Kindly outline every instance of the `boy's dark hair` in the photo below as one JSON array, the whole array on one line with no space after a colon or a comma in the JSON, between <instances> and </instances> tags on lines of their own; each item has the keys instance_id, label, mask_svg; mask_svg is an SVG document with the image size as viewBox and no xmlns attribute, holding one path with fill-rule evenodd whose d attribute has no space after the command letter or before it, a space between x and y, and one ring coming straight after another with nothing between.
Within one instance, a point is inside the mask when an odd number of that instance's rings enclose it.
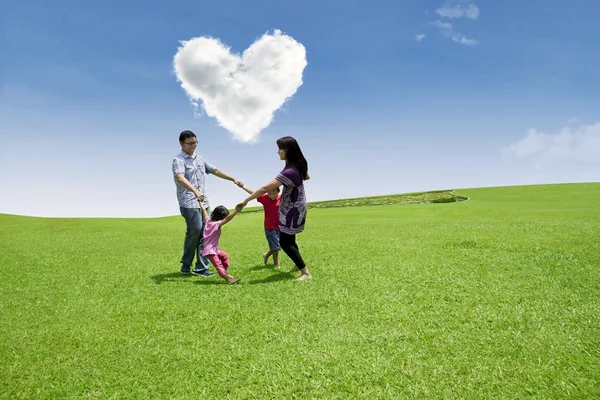
<instances>
[{"instance_id":1,"label":"boy's dark hair","mask_svg":"<svg viewBox=\"0 0 600 400\"><path fill-rule=\"evenodd\" d=\"M307 161L304 156L296 139L290 136L286 136L281 138L276 141L278 148L286 151L287 163L285 164L294 166L298 169L301 174L302 178L305 179L308 172L308 165Z\"/></svg>"},{"instance_id":2,"label":"boy's dark hair","mask_svg":"<svg viewBox=\"0 0 600 400\"><path fill-rule=\"evenodd\" d=\"M229 215L229 211L225 206L219 205L212 211L211 215L211 219L214 221L219 221L224 219Z\"/></svg>"},{"instance_id":3,"label":"boy's dark hair","mask_svg":"<svg viewBox=\"0 0 600 400\"><path fill-rule=\"evenodd\" d=\"M196 138L196 136L192 131L188 130L183 130L185 131L182 131L179 137L179 141L182 142L183 142L187 139L192 137Z\"/></svg>"}]
</instances>

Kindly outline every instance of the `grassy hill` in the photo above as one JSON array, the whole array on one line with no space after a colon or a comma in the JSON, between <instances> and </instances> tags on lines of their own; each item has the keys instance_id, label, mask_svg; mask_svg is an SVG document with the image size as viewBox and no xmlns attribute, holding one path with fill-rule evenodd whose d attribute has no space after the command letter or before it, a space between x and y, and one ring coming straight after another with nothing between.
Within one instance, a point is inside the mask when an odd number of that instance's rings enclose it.
<instances>
[{"instance_id":1,"label":"grassy hill","mask_svg":"<svg viewBox=\"0 0 600 400\"><path fill-rule=\"evenodd\" d=\"M421 192L401 194L378 196L366 197L358 198L340 199L326 201L308 202L308 209L317 208L328 208L351 207L364 206L414 204L443 203L449 203L467 200L467 197L461 196L454 194L452 190L442 190L438 191ZM244 212L262 212L262 206L257 206L244 208Z\"/></svg>"},{"instance_id":2,"label":"grassy hill","mask_svg":"<svg viewBox=\"0 0 600 400\"><path fill-rule=\"evenodd\" d=\"M221 279L179 275L179 262L185 225L181 216L152 219L84 219L40 218L0 215L0 311L3 319L0 325L0 397L8 399L55 398L302 398L346 399L351 398L594 398L600 396L600 213L600 183L461 189L452 193L470 200L435 204L434 199L451 197L450 191L441 191L427 202L410 203L416 194L312 203L305 232L297 236L299 245L315 279L298 283L285 271L292 265L282 253L282 272L261 264L266 242L262 228L262 213L244 212L223 229L221 247L230 254L232 275L242 277L242 284L228 287Z\"/></svg>"}]
</instances>

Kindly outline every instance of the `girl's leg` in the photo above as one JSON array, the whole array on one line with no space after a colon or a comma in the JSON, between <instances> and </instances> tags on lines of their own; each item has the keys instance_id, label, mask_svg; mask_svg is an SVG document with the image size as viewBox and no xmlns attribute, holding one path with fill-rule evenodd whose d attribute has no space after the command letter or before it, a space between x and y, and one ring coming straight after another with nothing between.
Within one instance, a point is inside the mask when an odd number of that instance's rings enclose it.
<instances>
[{"instance_id":1,"label":"girl's leg","mask_svg":"<svg viewBox=\"0 0 600 400\"><path fill-rule=\"evenodd\" d=\"M206 256L217 271L219 275L219 276L223 277L228 274L227 273L220 260L219 255L213 254Z\"/></svg>"},{"instance_id":2,"label":"girl's leg","mask_svg":"<svg viewBox=\"0 0 600 400\"><path fill-rule=\"evenodd\" d=\"M229 257L227 253L222 250L219 249L219 252L218 256L225 270L227 270L229 267L230 266L229 261Z\"/></svg>"},{"instance_id":3,"label":"girl's leg","mask_svg":"<svg viewBox=\"0 0 600 400\"><path fill-rule=\"evenodd\" d=\"M294 262L296 267L302 273L298 280L302 280L310 278L311 276L301 256L298 248L295 242L295 235L290 235L280 232L280 243L283 250L290 258ZM289 272L291 272L295 269L293 269Z\"/></svg>"},{"instance_id":4,"label":"girl's leg","mask_svg":"<svg viewBox=\"0 0 600 400\"><path fill-rule=\"evenodd\" d=\"M228 274L227 271L230 266L229 261L229 257L227 253L219 249L219 254L215 256L221 267L223 271L223 275L221 275L221 271L219 269L219 275L224 279L230 284L234 284L240 281L240 278L236 278Z\"/></svg>"}]
</instances>

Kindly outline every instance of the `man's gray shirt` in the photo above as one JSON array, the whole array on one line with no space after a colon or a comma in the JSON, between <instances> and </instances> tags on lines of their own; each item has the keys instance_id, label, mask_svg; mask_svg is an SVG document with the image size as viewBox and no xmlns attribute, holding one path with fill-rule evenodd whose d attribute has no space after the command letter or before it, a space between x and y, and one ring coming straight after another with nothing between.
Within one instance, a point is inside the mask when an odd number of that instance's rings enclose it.
<instances>
[{"instance_id":1,"label":"man's gray shirt","mask_svg":"<svg viewBox=\"0 0 600 400\"><path fill-rule=\"evenodd\" d=\"M200 156L196 154L190 157L182 151L174 157L172 165L173 176L175 181L178 201L180 207L187 208L200 208L198 201L194 193L186 189L179 184L175 178L176 175L182 173L188 181L204 195L204 207L209 208L209 202L205 192L205 179L206 175L214 172L217 168L205 160Z\"/></svg>"}]
</instances>

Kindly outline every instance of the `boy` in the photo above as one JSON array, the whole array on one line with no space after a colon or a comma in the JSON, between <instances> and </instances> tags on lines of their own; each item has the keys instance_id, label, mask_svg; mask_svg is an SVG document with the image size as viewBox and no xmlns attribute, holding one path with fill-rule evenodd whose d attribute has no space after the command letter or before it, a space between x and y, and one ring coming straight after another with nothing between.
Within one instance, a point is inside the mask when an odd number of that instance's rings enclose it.
<instances>
[{"instance_id":1,"label":"boy","mask_svg":"<svg viewBox=\"0 0 600 400\"><path fill-rule=\"evenodd\" d=\"M279 189L278 187L256 198L257 201L263 205L264 213L264 227L265 233L269 247L269 251L263 254L263 261L266 266L269 257L273 256L273 267L276 269L280 268L278 258L278 254L281 249L279 241L279 217L278 215L281 196L279 193ZM254 192L244 186L241 188L250 194Z\"/></svg>"}]
</instances>

